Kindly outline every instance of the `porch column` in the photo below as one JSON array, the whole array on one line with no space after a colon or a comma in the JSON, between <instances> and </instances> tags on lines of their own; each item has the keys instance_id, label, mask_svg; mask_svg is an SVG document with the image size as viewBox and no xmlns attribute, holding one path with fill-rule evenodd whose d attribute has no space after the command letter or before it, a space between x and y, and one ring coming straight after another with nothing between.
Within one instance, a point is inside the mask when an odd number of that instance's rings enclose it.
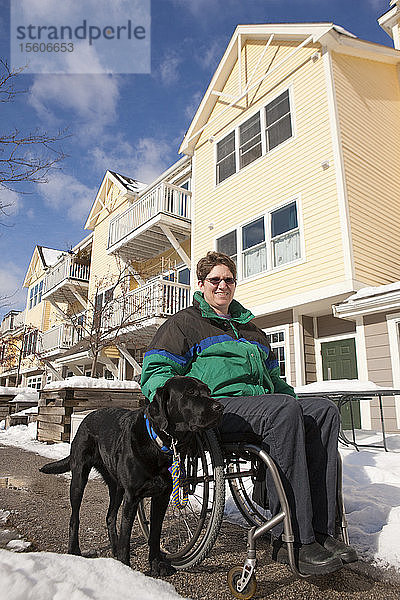
<instances>
[{"instance_id":1,"label":"porch column","mask_svg":"<svg viewBox=\"0 0 400 600\"><path fill-rule=\"evenodd\" d=\"M300 386L305 385L305 364L304 343L304 339L302 317L298 309L293 309L293 329L294 339L295 361L296 386Z\"/></svg>"}]
</instances>

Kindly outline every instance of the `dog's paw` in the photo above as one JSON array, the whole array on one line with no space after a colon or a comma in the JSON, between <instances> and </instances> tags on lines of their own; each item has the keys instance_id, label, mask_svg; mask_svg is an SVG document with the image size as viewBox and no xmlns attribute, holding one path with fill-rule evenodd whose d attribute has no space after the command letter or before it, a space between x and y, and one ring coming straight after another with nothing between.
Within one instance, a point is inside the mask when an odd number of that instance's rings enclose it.
<instances>
[{"instance_id":1,"label":"dog's paw","mask_svg":"<svg viewBox=\"0 0 400 600\"><path fill-rule=\"evenodd\" d=\"M155 577L166 577L172 575L176 572L176 569L172 566L170 562L164 558L160 559L156 558L151 561L150 566L150 576Z\"/></svg>"}]
</instances>

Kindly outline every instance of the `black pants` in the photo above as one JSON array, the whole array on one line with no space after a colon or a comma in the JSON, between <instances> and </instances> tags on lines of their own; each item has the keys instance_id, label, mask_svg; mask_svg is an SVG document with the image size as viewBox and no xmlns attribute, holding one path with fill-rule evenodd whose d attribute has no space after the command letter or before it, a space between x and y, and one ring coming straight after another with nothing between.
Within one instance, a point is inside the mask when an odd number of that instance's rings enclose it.
<instances>
[{"instance_id":1,"label":"black pants","mask_svg":"<svg viewBox=\"0 0 400 600\"><path fill-rule=\"evenodd\" d=\"M224 406L224 414L220 429L222 434L227 433L231 437L233 433L251 433L255 436L277 465L288 500L292 515L292 524L295 540L304 544L314 542L314 531L334 535L335 526L337 470L337 444L340 420L338 409L334 403L324 398L296 399L283 393L251 397L235 397L219 399ZM279 502L272 479L267 472L267 487L270 510L274 516L279 510ZM279 536L283 530L283 523L273 528L272 535Z\"/></svg>"}]
</instances>

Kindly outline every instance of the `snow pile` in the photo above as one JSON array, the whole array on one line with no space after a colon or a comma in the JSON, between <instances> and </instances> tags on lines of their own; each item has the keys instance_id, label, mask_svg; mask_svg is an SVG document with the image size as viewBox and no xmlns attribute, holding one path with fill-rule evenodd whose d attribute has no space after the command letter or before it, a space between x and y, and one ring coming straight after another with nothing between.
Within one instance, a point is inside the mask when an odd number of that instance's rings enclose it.
<instances>
[{"instance_id":1,"label":"snow pile","mask_svg":"<svg viewBox=\"0 0 400 600\"><path fill-rule=\"evenodd\" d=\"M351 543L357 550L363 559L370 560L382 567L391 566L400 571L400 548L399 543L400 521L400 435L389 435L388 440L388 446L391 452L385 452L381 449L377 450L370 449L361 451L340 447L340 452L343 459L343 490ZM364 437L361 443L376 443L382 438L377 434Z\"/></svg>"},{"instance_id":2,"label":"snow pile","mask_svg":"<svg viewBox=\"0 0 400 600\"><path fill-rule=\"evenodd\" d=\"M395 282L379 286L371 286L362 288L352 295L347 298L342 304L352 302L373 296L400 291L400 281Z\"/></svg>"},{"instance_id":3,"label":"snow pile","mask_svg":"<svg viewBox=\"0 0 400 600\"><path fill-rule=\"evenodd\" d=\"M36 440L37 434L37 423L34 422L27 425L19 425L13 426L6 430L0 428L0 444L11 446L16 446L26 450L54 460L59 460L69 455L70 449L70 443L60 443L49 445L43 443Z\"/></svg>"},{"instance_id":4,"label":"snow pile","mask_svg":"<svg viewBox=\"0 0 400 600\"><path fill-rule=\"evenodd\" d=\"M18 555L4 550L0 550L1 588L6 591L7 600L24 600L28 598L46 600L116 600L132 598L143 600L176 600L181 598L170 583L150 578L111 558L102 558L90 559L69 555L60 555L53 553L26 553Z\"/></svg>"},{"instance_id":5,"label":"snow pile","mask_svg":"<svg viewBox=\"0 0 400 600\"><path fill-rule=\"evenodd\" d=\"M126 390L136 389L140 390L140 387L138 383L134 381L111 380L103 378L94 378L82 376L74 376L64 380L54 381L48 384L43 388L46 390L52 389L73 388L95 388L118 389L128 389Z\"/></svg>"},{"instance_id":6,"label":"snow pile","mask_svg":"<svg viewBox=\"0 0 400 600\"><path fill-rule=\"evenodd\" d=\"M38 402L39 398L39 394L38 391L30 388L25 389L27 390L20 391L10 403L15 403L19 402L21 403L25 402L27 403Z\"/></svg>"},{"instance_id":7,"label":"snow pile","mask_svg":"<svg viewBox=\"0 0 400 600\"><path fill-rule=\"evenodd\" d=\"M3 395L8 395L17 394L33 390L30 388L12 387L4 386L0 386L0 396Z\"/></svg>"}]
</instances>

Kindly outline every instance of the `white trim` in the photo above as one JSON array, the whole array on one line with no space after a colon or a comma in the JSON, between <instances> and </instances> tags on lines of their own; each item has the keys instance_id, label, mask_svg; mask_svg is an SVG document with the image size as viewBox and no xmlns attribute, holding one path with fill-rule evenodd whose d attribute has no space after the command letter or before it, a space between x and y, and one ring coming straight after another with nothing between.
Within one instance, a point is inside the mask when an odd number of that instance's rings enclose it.
<instances>
[{"instance_id":1,"label":"white trim","mask_svg":"<svg viewBox=\"0 0 400 600\"><path fill-rule=\"evenodd\" d=\"M311 303L317 303L323 300L329 302L329 310L333 302L339 302L339 297L350 293L354 293L354 282L345 280L337 284L334 284L318 288L311 289L305 292L282 297L261 305L254 305L250 308L255 316L263 315L290 309L297 306L305 306ZM293 263L288 263L288 269L295 264ZM260 276L266 276L270 274L263 272Z\"/></svg>"},{"instance_id":2,"label":"white trim","mask_svg":"<svg viewBox=\"0 0 400 600\"><path fill-rule=\"evenodd\" d=\"M293 311L293 326L294 344L296 372L295 376L296 378L296 386L301 386L305 384L305 365L304 344L304 340L302 318L303 315L299 313L299 311L294 308Z\"/></svg>"},{"instance_id":3,"label":"white trim","mask_svg":"<svg viewBox=\"0 0 400 600\"><path fill-rule=\"evenodd\" d=\"M365 381L368 381L368 370L366 346L364 323L362 317L358 317L356 320L356 355L358 375L358 379ZM364 401L360 403L361 429L372 430L371 402L370 401Z\"/></svg>"},{"instance_id":4,"label":"white trim","mask_svg":"<svg viewBox=\"0 0 400 600\"><path fill-rule=\"evenodd\" d=\"M290 343L290 324L283 324L285 325L276 326L269 328L263 328L262 330L267 334L271 334L283 331L284 333L284 341L285 365L286 382L290 385L292 384L291 373L291 366Z\"/></svg>"},{"instance_id":5,"label":"white trim","mask_svg":"<svg viewBox=\"0 0 400 600\"><path fill-rule=\"evenodd\" d=\"M341 334L323 337L315 339L316 366L317 377L317 381L323 381L322 356L322 351L321 344L324 343L338 341L353 338L356 344L356 356L357 354L357 333L349 333L347 334Z\"/></svg>"},{"instance_id":6,"label":"white trim","mask_svg":"<svg viewBox=\"0 0 400 600\"><path fill-rule=\"evenodd\" d=\"M392 370L393 387L399 389L400 387L400 341L399 337L400 313L397 313L386 316L388 332L390 353ZM400 397L395 395L395 404L397 428L400 429Z\"/></svg>"},{"instance_id":7,"label":"white trim","mask_svg":"<svg viewBox=\"0 0 400 600\"><path fill-rule=\"evenodd\" d=\"M346 185L344 161L342 149L342 142L340 130L338 109L337 104L331 52L325 47L322 52L323 63L325 76L330 124L335 170L339 212L342 237L342 242L344 257L344 270L346 279L355 279L354 260L352 246L347 190Z\"/></svg>"},{"instance_id":8,"label":"white trim","mask_svg":"<svg viewBox=\"0 0 400 600\"><path fill-rule=\"evenodd\" d=\"M191 271L190 283L191 287L191 295L193 296L194 292L197 288L197 283L196 268L197 260L195 256L194 249L195 236L194 233L196 230L196 194L196 158L194 155L191 160L192 169L191 182L191 190L192 194L191 201L191 237L190 241Z\"/></svg>"}]
</instances>

